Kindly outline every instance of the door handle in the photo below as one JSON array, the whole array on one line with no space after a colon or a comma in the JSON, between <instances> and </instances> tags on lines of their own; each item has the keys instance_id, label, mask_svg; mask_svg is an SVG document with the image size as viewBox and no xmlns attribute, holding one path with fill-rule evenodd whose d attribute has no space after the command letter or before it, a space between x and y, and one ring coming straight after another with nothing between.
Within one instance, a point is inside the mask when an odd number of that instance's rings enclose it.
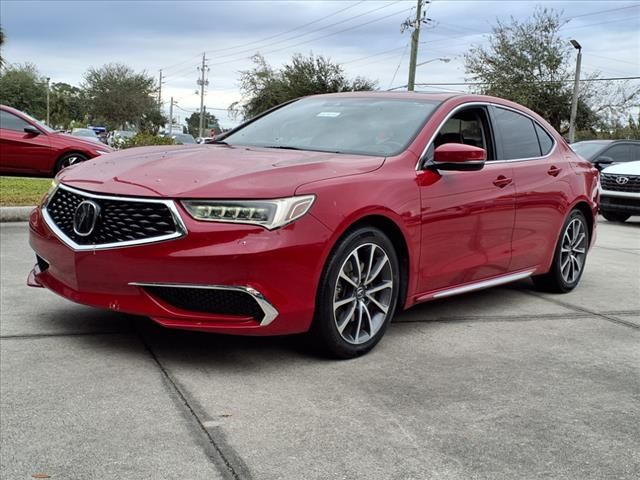
<instances>
[{"instance_id":1,"label":"door handle","mask_svg":"<svg viewBox=\"0 0 640 480\"><path fill-rule=\"evenodd\" d=\"M504 188L512 182L512 179L506 177L502 175L499 175L493 182L494 185L500 188Z\"/></svg>"},{"instance_id":2,"label":"door handle","mask_svg":"<svg viewBox=\"0 0 640 480\"><path fill-rule=\"evenodd\" d=\"M555 177L561 172L561 168L559 168L555 166L551 166L548 171L547 170L548 175Z\"/></svg>"}]
</instances>

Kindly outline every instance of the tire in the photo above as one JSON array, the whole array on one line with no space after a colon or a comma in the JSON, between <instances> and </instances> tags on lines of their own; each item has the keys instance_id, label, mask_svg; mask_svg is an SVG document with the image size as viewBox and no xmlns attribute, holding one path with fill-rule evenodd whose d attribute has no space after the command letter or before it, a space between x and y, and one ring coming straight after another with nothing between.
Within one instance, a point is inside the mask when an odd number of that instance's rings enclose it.
<instances>
[{"instance_id":1,"label":"tire","mask_svg":"<svg viewBox=\"0 0 640 480\"><path fill-rule=\"evenodd\" d=\"M89 158L82 154L73 152L75 153L70 153L63 156L57 161L55 168L54 175L60 172L62 169L77 163L85 161Z\"/></svg>"},{"instance_id":2,"label":"tire","mask_svg":"<svg viewBox=\"0 0 640 480\"><path fill-rule=\"evenodd\" d=\"M338 242L326 263L319 285L316 302L315 316L309 333L312 344L322 353L334 358L344 359L353 358L367 353L380 341L396 309L400 285L400 275L398 258L392 243L381 230L371 227L361 227L349 233Z\"/></svg>"},{"instance_id":3,"label":"tire","mask_svg":"<svg viewBox=\"0 0 640 480\"><path fill-rule=\"evenodd\" d=\"M534 283L539 290L555 293L567 293L574 289L578 284L584 271L589 245L589 235L588 224L583 213L577 209L571 211L564 223L557 243L551 268L548 273L533 277Z\"/></svg>"},{"instance_id":4,"label":"tire","mask_svg":"<svg viewBox=\"0 0 640 480\"><path fill-rule=\"evenodd\" d=\"M624 212L601 211L602 216L607 220L613 222L625 222L630 216L630 214L622 213Z\"/></svg>"}]
</instances>

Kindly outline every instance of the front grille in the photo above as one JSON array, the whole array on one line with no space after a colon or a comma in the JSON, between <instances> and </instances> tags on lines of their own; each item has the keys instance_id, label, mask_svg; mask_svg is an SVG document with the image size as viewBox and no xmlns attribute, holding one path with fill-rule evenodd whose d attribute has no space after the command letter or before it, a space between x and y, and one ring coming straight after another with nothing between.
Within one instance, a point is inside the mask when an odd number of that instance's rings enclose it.
<instances>
[{"instance_id":1,"label":"front grille","mask_svg":"<svg viewBox=\"0 0 640 480\"><path fill-rule=\"evenodd\" d=\"M213 314L234 315L238 316L251 317L259 321L263 319L265 314L255 299L250 294L240 290L181 287L155 286L145 286L145 290L152 295L172 306L189 311Z\"/></svg>"},{"instance_id":2,"label":"front grille","mask_svg":"<svg viewBox=\"0 0 640 480\"><path fill-rule=\"evenodd\" d=\"M625 175L605 174L601 174L601 185L604 190L625 192L640 193L640 176L636 175ZM618 183L618 178L627 178L628 180L625 184Z\"/></svg>"},{"instance_id":3,"label":"front grille","mask_svg":"<svg viewBox=\"0 0 640 480\"><path fill-rule=\"evenodd\" d=\"M165 237L179 232L171 211L165 203L157 202L144 202L133 199L123 199L103 198L85 195L80 192L69 190L59 187L48 203L46 209L52 221L64 235L78 245L98 245L151 240L157 237ZM99 206L99 212L93 230L89 235L83 236L77 234L74 230L74 217L77 208L84 200L90 200Z\"/></svg>"}]
</instances>

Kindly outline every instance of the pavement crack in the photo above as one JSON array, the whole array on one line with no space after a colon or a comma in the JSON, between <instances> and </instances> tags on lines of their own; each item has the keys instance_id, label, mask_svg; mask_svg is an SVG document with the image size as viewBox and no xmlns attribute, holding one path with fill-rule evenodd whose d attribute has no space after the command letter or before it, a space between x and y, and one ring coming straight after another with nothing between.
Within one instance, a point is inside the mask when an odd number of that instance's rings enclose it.
<instances>
[{"instance_id":1,"label":"pavement crack","mask_svg":"<svg viewBox=\"0 0 640 480\"><path fill-rule=\"evenodd\" d=\"M640 329L640 326L630 322L611 316L607 314L594 311L584 308L559 300L554 299L530 290L522 290L522 292L529 295L572 310L575 312L580 312L603 319L612 323L635 329Z\"/></svg>"},{"instance_id":2,"label":"pavement crack","mask_svg":"<svg viewBox=\"0 0 640 480\"><path fill-rule=\"evenodd\" d=\"M186 394L171 374L164 366L140 331L136 329L137 335L140 341L160 370L168 386L186 408L188 416L194 420L199 430L206 437L207 443L211 448L205 452L211 460L220 474L227 480L251 480L251 476L248 468L235 452L229 452L230 448L225 441L223 432L217 427L209 429L204 424L193 405L193 402L188 399Z\"/></svg>"},{"instance_id":3,"label":"pavement crack","mask_svg":"<svg viewBox=\"0 0 640 480\"><path fill-rule=\"evenodd\" d=\"M125 335L131 333L124 331L96 331L92 332L75 332L53 333L40 333L28 334L0 335L0 340L9 339L26 339L49 338L62 337L85 336L110 335L116 335L120 334Z\"/></svg>"},{"instance_id":4,"label":"pavement crack","mask_svg":"<svg viewBox=\"0 0 640 480\"><path fill-rule=\"evenodd\" d=\"M537 314L533 314L518 316L490 315L456 316L441 317L417 319L400 320L393 320L394 324L406 323L441 322L523 322L541 320L560 320L565 319L584 318L590 314L574 312L575 313L559 313Z\"/></svg>"}]
</instances>

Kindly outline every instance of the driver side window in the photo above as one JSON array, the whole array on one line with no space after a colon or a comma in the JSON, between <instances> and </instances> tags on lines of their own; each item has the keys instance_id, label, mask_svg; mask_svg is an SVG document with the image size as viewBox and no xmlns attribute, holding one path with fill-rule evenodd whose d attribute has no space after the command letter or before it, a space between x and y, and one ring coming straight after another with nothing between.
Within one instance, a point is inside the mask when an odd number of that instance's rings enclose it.
<instances>
[{"instance_id":1,"label":"driver side window","mask_svg":"<svg viewBox=\"0 0 640 480\"><path fill-rule=\"evenodd\" d=\"M0 128L14 131L23 132L25 127L29 126L31 125L20 118L6 111L2 110L0 113Z\"/></svg>"},{"instance_id":2,"label":"driver side window","mask_svg":"<svg viewBox=\"0 0 640 480\"><path fill-rule=\"evenodd\" d=\"M456 113L446 121L427 150L427 161L432 161L433 159L435 148L447 143L460 143L485 149L487 153L487 162L496 159L492 142L487 113L484 107L470 107L461 110Z\"/></svg>"}]
</instances>

